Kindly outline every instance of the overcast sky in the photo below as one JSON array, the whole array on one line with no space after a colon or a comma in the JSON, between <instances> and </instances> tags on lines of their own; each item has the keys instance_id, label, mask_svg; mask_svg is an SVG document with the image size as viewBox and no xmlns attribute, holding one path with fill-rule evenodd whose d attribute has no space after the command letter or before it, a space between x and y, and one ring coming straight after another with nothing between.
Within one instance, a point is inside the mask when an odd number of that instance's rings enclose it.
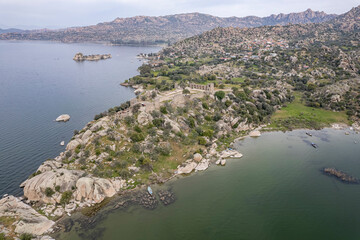
<instances>
[{"instance_id":1,"label":"overcast sky","mask_svg":"<svg viewBox=\"0 0 360 240\"><path fill-rule=\"evenodd\" d=\"M0 0L0 28L16 27L21 28L60 28L64 27L89 25L112 20L118 17L129 17L139 15L158 16L178 13L199 12L223 17L234 16L240 17L252 15L261 16L267 16L273 14L296 12L300 12L310 8L313 10L325 11L327 13L334 13L341 14L360 4L359 0L255 0Z\"/></svg>"}]
</instances>

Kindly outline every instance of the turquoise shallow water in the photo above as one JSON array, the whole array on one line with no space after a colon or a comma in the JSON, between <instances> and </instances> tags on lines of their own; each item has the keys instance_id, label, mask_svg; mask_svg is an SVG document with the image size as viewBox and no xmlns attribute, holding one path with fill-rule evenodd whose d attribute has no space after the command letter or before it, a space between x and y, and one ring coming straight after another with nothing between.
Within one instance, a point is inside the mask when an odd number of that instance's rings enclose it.
<instances>
[{"instance_id":1,"label":"turquoise shallow water","mask_svg":"<svg viewBox=\"0 0 360 240\"><path fill-rule=\"evenodd\" d=\"M360 185L345 184L333 178L322 174L321 169L325 167L335 167L360 178L360 146L353 141L360 142L360 135L353 133L347 137L343 131L326 129L319 131L312 131L313 137L306 136L304 129L285 133L279 132L263 134L260 138L248 138L237 143L236 147L244 154L244 158L229 160L225 167L214 166L206 171L165 184L175 192L177 199L175 203L166 207L160 205L156 210L148 210L135 206L122 210L116 210L107 215L92 229L79 229L74 227L71 232L62 235L63 239L360 239ZM317 143L320 147L316 149L310 146L311 141Z\"/></svg>"},{"instance_id":2,"label":"turquoise shallow water","mask_svg":"<svg viewBox=\"0 0 360 240\"><path fill-rule=\"evenodd\" d=\"M137 74L137 68L142 64L136 58L136 54L143 53L157 52L160 48L156 47L143 47L109 46L97 44L66 44L50 42L36 42L0 41L0 197L5 193L19 195L23 194L18 185L29 177L46 159L55 157L66 148L59 145L62 140L68 142L71 138L75 129L80 130L97 114L109 108L120 104L134 97L133 89L122 87L118 84ZM82 52L86 54L101 54L108 53L112 54L112 58L107 60L95 62L76 62L72 59L76 52ZM69 113L72 118L66 124L53 122L60 114Z\"/></svg>"}]
</instances>

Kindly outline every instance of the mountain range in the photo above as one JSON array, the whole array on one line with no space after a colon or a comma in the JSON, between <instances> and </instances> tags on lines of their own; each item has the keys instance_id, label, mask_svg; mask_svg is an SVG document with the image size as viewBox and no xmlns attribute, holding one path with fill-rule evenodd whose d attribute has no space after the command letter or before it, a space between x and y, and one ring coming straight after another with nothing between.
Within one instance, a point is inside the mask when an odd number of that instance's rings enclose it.
<instances>
[{"instance_id":1,"label":"mountain range","mask_svg":"<svg viewBox=\"0 0 360 240\"><path fill-rule=\"evenodd\" d=\"M254 16L242 17L233 17L223 18L201 13L191 13L171 15L157 17L139 16L128 18L117 18L110 22L100 23L96 25L81 27L74 27L56 30L47 30L47 29L22 32L11 32L0 35L0 39L5 40L46 40L66 42L109 42L115 44L143 44L166 43L172 43L185 38L200 34L217 27L237 27L241 28L271 25L278 25L310 23L318 23L328 21L338 16L334 14L327 14L323 12L315 11L309 9L303 12L273 15L263 18Z\"/></svg>"}]
</instances>

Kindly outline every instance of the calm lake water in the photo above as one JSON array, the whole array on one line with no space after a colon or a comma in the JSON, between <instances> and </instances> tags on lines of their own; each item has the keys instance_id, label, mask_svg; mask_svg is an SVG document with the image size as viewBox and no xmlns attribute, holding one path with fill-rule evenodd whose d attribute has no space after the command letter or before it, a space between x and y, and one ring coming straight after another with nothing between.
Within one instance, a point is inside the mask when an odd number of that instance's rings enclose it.
<instances>
[{"instance_id":1,"label":"calm lake water","mask_svg":"<svg viewBox=\"0 0 360 240\"><path fill-rule=\"evenodd\" d=\"M244 158L229 160L225 167L214 166L204 172L198 173L167 183L165 187L171 187L177 197L177 202L166 207L160 204L156 210L147 210L135 205L125 210L113 210L98 221L95 228L81 229L76 225L59 239L146 239L150 240L169 239L256 239L273 240L286 239L360 239L360 185L345 184L332 177L322 174L320 170L325 167L335 167L360 178L360 136L352 132L348 137L341 131L326 129L319 131L312 131L313 137L307 136L303 130L284 133L280 132L263 134L259 139L248 138L237 143L236 147L244 154ZM311 141L317 143L320 147L316 149L310 146Z\"/></svg>"},{"instance_id":2,"label":"calm lake water","mask_svg":"<svg viewBox=\"0 0 360 240\"><path fill-rule=\"evenodd\" d=\"M139 47L111 46L91 44L66 44L46 42L16 42L0 41L0 196L6 193L18 195L22 194L19 184L38 168L46 159L55 157L66 148L59 145L61 141L69 142L75 129L80 130L97 114L134 97L133 89L122 87L118 84L137 74L137 68L142 64L136 58L136 54L143 53L157 52L160 48L156 47ZM108 53L112 54L112 59L95 62L86 62L78 63L72 60L73 56L78 52L86 54L101 54ZM52 120L64 113L70 114L71 120L66 123L57 123Z\"/></svg>"}]
</instances>

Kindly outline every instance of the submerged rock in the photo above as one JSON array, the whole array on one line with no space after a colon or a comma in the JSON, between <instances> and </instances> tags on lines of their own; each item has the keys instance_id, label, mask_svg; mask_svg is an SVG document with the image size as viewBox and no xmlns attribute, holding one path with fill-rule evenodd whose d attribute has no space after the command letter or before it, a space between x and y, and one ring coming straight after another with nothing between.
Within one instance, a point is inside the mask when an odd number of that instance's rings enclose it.
<instances>
[{"instance_id":1,"label":"submerged rock","mask_svg":"<svg viewBox=\"0 0 360 240\"><path fill-rule=\"evenodd\" d=\"M339 180L348 183L359 184L359 179L356 178L349 175L348 174L334 168L324 168L323 171L326 174L330 176L334 176L335 177Z\"/></svg>"},{"instance_id":2,"label":"submerged rock","mask_svg":"<svg viewBox=\"0 0 360 240\"><path fill-rule=\"evenodd\" d=\"M160 200L165 206L170 204L174 202L175 202L176 198L175 199L175 194L170 191L166 190L159 190L157 194L158 194Z\"/></svg>"}]
</instances>

